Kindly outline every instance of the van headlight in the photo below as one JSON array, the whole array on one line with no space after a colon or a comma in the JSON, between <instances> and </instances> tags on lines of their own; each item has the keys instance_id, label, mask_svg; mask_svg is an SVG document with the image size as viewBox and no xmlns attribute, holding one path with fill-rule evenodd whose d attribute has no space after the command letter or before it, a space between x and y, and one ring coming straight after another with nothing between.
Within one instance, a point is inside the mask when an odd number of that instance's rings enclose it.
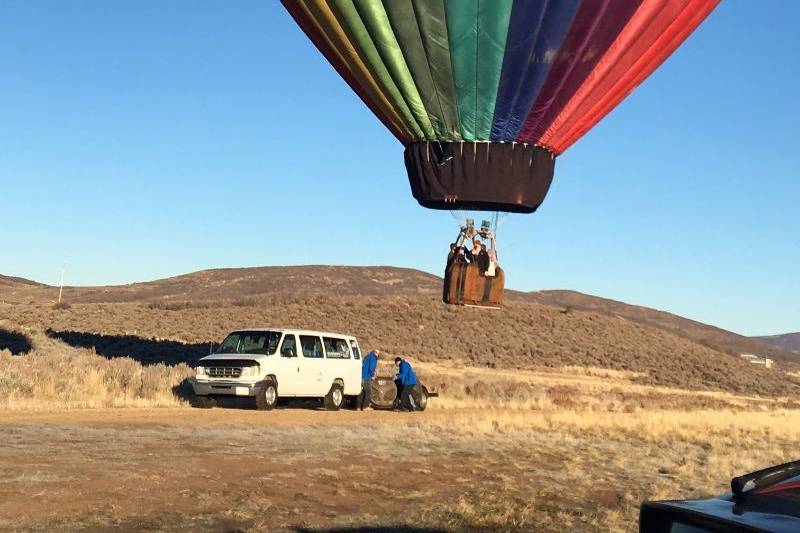
<instances>
[{"instance_id":1,"label":"van headlight","mask_svg":"<svg viewBox=\"0 0 800 533\"><path fill-rule=\"evenodd\" d=\"M196 369L196 375L200 376L201 375L206 375L206 371L205 367L201 366L197 366Z\"/></svg>"},{"instance_id":2,"label":"van headlight","mask_svg":"<svg viewBox=\"0 0 800 533\"><path fill-rule=\"evenodd\" d=\"M260 373L260 367L258 366L251 366L247 367L244 367L242 371L242 376L245 377L255 377L259 375Z\"/></svg>"}]
</instances>

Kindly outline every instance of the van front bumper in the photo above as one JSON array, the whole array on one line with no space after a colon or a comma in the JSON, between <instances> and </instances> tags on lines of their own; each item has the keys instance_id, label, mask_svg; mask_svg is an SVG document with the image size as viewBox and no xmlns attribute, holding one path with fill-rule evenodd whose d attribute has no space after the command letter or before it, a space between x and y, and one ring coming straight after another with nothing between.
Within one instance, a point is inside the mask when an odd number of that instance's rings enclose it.
<instances>
[{"instance_id":1,"label":"van front bumper","mask_svg":"<svg viewBox=\"0 0 800 533\"><path fill-rule=\"evenodd\" d=\"M195 396L213 396L218 395L248 397L254 397L260 389L262 384L261 382L244 382L229 380L199 380L195 377L191 382Z\"/></svg>"}]
</instances>

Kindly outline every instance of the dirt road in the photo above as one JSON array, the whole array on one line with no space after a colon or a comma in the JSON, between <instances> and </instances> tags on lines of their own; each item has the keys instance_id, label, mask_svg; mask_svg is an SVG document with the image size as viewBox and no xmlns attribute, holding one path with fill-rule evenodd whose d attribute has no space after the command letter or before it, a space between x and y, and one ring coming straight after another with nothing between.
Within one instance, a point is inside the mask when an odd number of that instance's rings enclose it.
<instances>
[{"instance_id":1,"label":"dirt road","mask_svg":"<svg viewBox=\"0 0 800 533\"><path fill-rule=\"evenodd\" d=\"M357 411L343 410L335 412L303 407L281 408L268 412L246 409L192 409L179 407L175 408L109 408L60 411L0 411L0 426L29 423L38 424L77 424L95 427L174 426L186 428L232 426L293 428L335 426L346 426L381 423L411 422L453 416L453 411L431 410L421 413L410 413L374 410ZM462 414L469 414L469 410L463 410Z\"/></svg>"},{"instance_id":2,"label":"dirt road","mask_svg":"<svg viewBox=\"0 0 800 533\"><path fill-rule=\"evenodd\" d=\"M759 406L748 412L616 411L554 409L509 411L476 407L459 409L432 408L424 413L326 411L304 408L286 408L268 412L241 409L131 408L0 413L0 530L179 531L295 531L388 527L446 530L625 531L635 529L638 505L644 499L709 496L723 491L731 475L754 469L756 460L765 464L783 462L796 452L798 417L795 411L766 412ZM751 449L740 447L747 438Z\"/></svg>"},{"instance_id":3,"label":"dirt road","mask_svg":"<svg viewBox=\"0 0 800 533\"><path fill-rule=\"evenodd\" d=\"M591 480L576 462L589 462L616 453L619 442L569 436L569 445L559 433L470 431L479 410L431 409L424 413L364 412L288 408L267 412L233 409L200 410L185 408L134 409L129 408L48 412L0 412L3 445L0 450L0 529L33 530L151 531L318 530L367 526L431 527L444 530L497 526L501 530L536 524L538 529L602 529L608 506L617 508L626 497L607 480ZM563 486L583 486L579 501L563 493ZM647 461L648 450L644 447L628 456ZM444 431L442 426L456 422L459 431Z\"/></svg>"},{"instance_id":4,"label":"dirt road","mask_svg":"<svg viewBox=\"0 0 800 533\"><path fill-rule=\"evenodd\" d=\"M452 412L401 413L374 411L325 411L296 408L279 409L269 413L234 409L199 410L184 408L155 409L107 409L33 413L0 412L3 445L0 451L0 529L49 530L55 528L105 530L202 530L323 528L356 524L403 525L408 518L397 515L397 508L429 509L442 501L456 502L462 483L484 482L496 486L504 481L491 473L501 460L482 461L483 445L474 440L449 439L427 433L419 427L420 421L454 416Z\"/></svg>"}]
</instances>

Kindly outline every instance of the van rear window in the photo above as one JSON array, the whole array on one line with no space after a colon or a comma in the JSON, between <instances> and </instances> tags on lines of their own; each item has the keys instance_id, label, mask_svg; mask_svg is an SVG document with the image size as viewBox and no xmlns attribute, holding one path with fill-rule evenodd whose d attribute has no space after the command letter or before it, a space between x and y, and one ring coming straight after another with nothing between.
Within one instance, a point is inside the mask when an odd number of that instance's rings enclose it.
<instances>
[{"instance_id":1,"label":"van rear window","mask_svg":"<svg viewBox=\"0 0 800 533\"><path fill-rule=\"evenodd\" d=\"M345 340L340 338L324 337L323 339L327 358L346 359L350 359L350 352L348 344Z\"/></svg>"}]
</instances>

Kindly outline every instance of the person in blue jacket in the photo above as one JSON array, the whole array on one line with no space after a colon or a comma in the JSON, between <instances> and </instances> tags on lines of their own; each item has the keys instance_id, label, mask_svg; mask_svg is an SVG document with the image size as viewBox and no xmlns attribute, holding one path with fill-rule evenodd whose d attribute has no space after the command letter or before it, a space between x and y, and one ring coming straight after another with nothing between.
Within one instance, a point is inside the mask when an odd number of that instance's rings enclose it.
<instances>
[{"instance_id":1,"label":"person in blue jacket","mask_svg":"<svg viewBox=\"0 0 800 533\"><path fill-rule=\"evenodd\" d=\"M366 355L362 361L362 389L361 393L358 397L356 406L358 410L362 410L371 404L371 397L372 381L375 377L380 354L380 350L373 350Z\"/></svg>"},{"instance_id":2,"label":"person in blue jacket","mask_svg":"<svg viewBox=\"0 0 800 533\"><path fill-rule=\"evenodd\" d=\"M399 385L400 393L399 397L401 410L410 411L414 411L417 400L415 394L417 383L417 379L412 367L407 361L399 357L395 358L395 364L398 368L398 372L396 376L396 380Z\"/></svg>"}]
</instances>

